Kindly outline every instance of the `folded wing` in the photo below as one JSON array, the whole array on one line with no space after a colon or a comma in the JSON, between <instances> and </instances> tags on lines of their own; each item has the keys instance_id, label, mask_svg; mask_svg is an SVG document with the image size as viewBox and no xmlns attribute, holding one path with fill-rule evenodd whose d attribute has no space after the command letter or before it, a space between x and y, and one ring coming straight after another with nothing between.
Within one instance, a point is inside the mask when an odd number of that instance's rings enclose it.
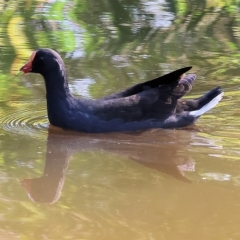
<instances>
[{"instance_id":1,"label":"folded wing","mask_svg":"<svg viewBox=\"0 0 240 240\"><path fill-rule=\"evenodd\" d=\"M193 67L185 67L172 72L157 78L141 83L135 85L125 90L121 91L117 93L112 94L103 98L100 99L103 100L107 100L120 98L127 97L137 94L144 91L148 89L159 87L161 85L171 85L175 83L176 84L181 79L182 75L191 69Z\"/></svg>"},{"instance_id":2,"label":"folded wing","mask_svg":"<svg viewBox=\"0 0 240 240\"><path fill-rule=\"evenodd\" d=\"M190 91L192 87L192 84L196 78L196 74L191 74L181 77L180 73L184 73L182 69L175 77L175 80L169 81L171 82L166 85L167 79L156 80L152 80L135 86L118 95L118 99L116 96L109 99L104 98L97 102L99 103L94 108L94 114L105 120L109 120L119 118L124 122L135 121L144 121L142 120L150 119L158 121L166 118L172 114L176 112L177 103L179 98L180 98ZM161 85L157 85L161 82L166 84ZM123 95L128 95L130 96L123 97ZM139 88L138 91L135 89ZM185 70L189 68L185 68L184 72ZM142 89L140 92L140 88ZM132 93L137 92L134 94Z\"/></svg>"}]
</instances>

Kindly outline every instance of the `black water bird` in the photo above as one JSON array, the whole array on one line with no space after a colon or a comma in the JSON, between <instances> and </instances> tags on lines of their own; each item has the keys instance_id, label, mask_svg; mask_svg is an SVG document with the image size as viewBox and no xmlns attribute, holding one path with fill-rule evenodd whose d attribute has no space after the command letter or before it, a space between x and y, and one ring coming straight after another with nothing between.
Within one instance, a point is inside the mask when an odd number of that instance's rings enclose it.
<instances>
[{"instance_id":1,"label":"black water bird","mask_svg":"<svg viewBox=\"0 0 240 240\"><path fill-rule=\"evenodd\" d=\"M203 114L212 108L222 99L223 93L219 86L211 90L204 95L198 98L190 100L183 100L182 97L192 89L192 84L196 78L195 74L184 75L192 67L186 67L149 81L137 84L127 89L111 95L96 100L79 98L74 97L69 90L66 72L64 62L58 53L50 49L40 49L33 52L29 61L19 70L25 73L38 73L42 75L45 81L48 117L51 124L58 127L79 131L95 133L104 132L131 131L141 130L153 128L175 128L184 127L192 124Z\"/></svg>"}]
</instances>

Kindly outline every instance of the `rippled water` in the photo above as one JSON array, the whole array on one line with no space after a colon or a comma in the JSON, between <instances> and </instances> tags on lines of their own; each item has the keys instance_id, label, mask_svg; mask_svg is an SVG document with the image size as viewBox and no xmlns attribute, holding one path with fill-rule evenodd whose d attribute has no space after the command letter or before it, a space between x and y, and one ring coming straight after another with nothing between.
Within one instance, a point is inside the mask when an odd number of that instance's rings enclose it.
<instances>
[{"instance_id":1,"label":"rippled water","mask_svg":"<svg viewBox=\"0 0 240 240\"><path fill-rule=\"evenodd\" d=\"M8 115L4 115L0 120L2 124L2 128L6 131L8 131L12 133L24 135L29 135L35 138L42 137L41 132L45 135L46 135L49 124L47 116L45 116L46 112L45 109L39 110L38 111L35 107L34 116L33 115L33 109L32 111L33 106L31 105L29 109L25 109L21 111L18 111L12 112Z\"/></svg>"},{"instance_id":2,"label":"rippled water","mask_svg":"<svg viewBox=\"0 0 240 240\"><path fill-rule=\"evenodd\" d=\"M111 1L57 1L0 1L1 14L0 19L0 154L0 239L137 239L148 240L171 239L206 239L213 240L240 239L239 225L240 219L239 189L240 185L240 150L239 97L240 93L239 46L239 1L181 1L169 0L149 1L145 0ZM191 92L187 97L197 97L212 88L219 85L224 88L225 96L219 105L199 119L196 125L181 130L165 130L161 129L130 133L88 134L65 131L49 125L46 109L44 84L41 76L34 74L14 76L18 70L28 59L32 51L41 47L48 47L57 50L63 58L67 69L71 91L77 96L89 98L98 98L140 82L169 72L179 67L193 65L191 72L197 73L198 77Z\"/></svg>"}]
</instances>

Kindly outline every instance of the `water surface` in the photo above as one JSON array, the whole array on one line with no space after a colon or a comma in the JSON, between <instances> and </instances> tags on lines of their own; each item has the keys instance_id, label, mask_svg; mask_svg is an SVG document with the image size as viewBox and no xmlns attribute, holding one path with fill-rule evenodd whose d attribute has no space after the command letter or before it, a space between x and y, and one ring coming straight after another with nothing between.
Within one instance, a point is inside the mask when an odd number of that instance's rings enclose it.
<instances>
[{"instance_id":1,"label":"water surface","mask_svg":"<svg viewBox=\"0 0 240 240\"><path fill-rule=\"evenodd\" d=\"M180 1L170 0L148 1L144 0L112 1L39 1L0 1L1 14L0 19L0 160L0 239L103 239L172 240L199 239L220 240L239 239L240 205L239 201L240 173L240 158L239 89L240 83L239 56L240 48L239 1ZM71 91L79 97L96 98L109 94L145 80L153 78L184 66L194 66L191 71L199 75L192 91L187 97L196 97L218 85L224 87L225 97L219 105L201 118L196 125L181 130L165 130L161 129L130 133L92 134L66 132L50 126L47 119L44 82L41 76L31 74L13 78L18 69L27 61L32 51L41 47L53 48L61 54L66 65Z\"/></svg>"}]
</instances>

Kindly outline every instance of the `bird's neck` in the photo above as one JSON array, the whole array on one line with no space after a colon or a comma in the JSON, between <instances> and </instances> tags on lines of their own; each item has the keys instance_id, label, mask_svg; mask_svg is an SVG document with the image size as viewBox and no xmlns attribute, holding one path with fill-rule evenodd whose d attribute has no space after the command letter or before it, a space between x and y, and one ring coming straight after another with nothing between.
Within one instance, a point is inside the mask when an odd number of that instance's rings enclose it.
<instances>
[{"instance_id":1,"label":"bird's neck","mask_svg":"<svg viewBox=\"0 0 240 240\"><path fill-rule=\"evenodd\" d=\"M54 72L50 72L45 75L43 75L45 81L46 91L46 95L47 99L51 98L52 99L56 99L60 98L63 99L68 97L72 97L72 96L69 89L67 78L65 71L52 71Z\"/></svg>"}]
</instances>

